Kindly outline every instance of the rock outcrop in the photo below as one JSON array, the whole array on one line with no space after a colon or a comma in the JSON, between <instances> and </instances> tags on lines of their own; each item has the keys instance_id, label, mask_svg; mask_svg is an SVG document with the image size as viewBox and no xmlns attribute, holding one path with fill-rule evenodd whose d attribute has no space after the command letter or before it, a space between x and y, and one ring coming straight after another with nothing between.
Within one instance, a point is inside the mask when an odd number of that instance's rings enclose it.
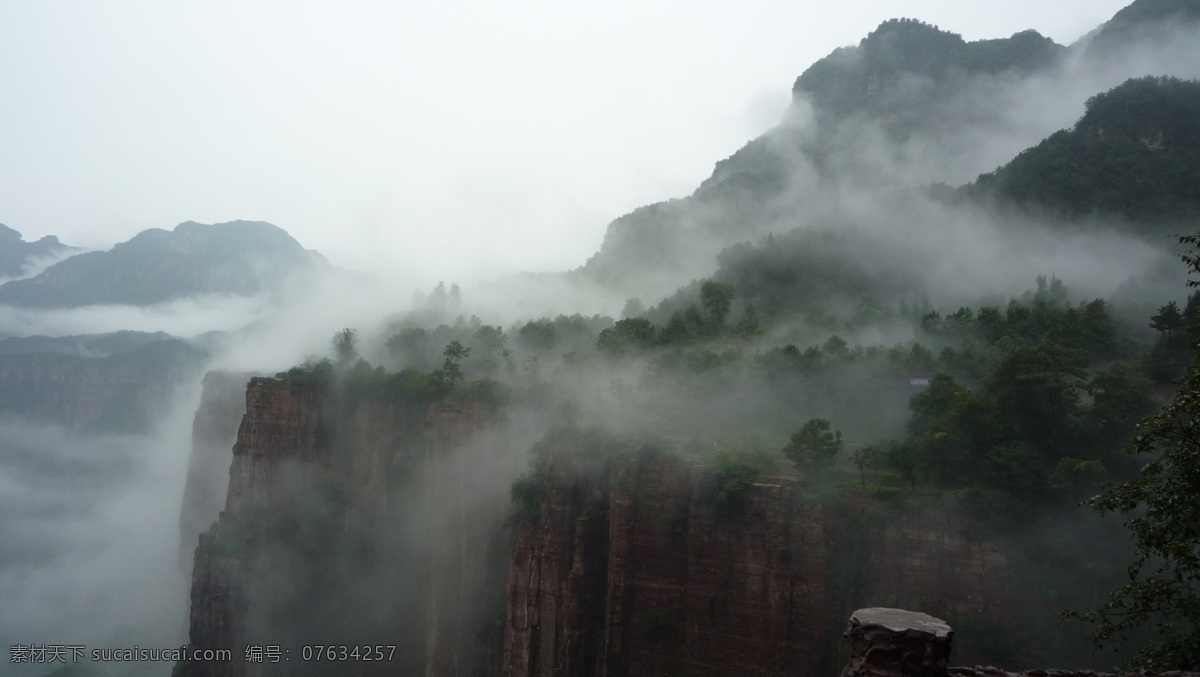
<instances>
[{"instance_id":1,"label":"rock outcrop","mask_svg":"<svg viewBox=\"0 0 1200 677\"><path fill-rule=\"evenodd\" d=\"M469 401L436 401L381 395L333 395L334 390L280 378L252 378L247 389L245 412L233 450L225 509L195 550L191 595L190 644L195 649L231 649L233 662L188 664L185 674L194 677L333 674L315 646L346 647L338 674L388 674L468 675L494 669L498 659L480 646L503 615L503 602L501 581L493 579L509 557L503 536L510 482L521 465L503 418L486 405ZM363 646L383 647L384 661L363 655Z\"/></svg>"},{"instance_id":2,"label":"rock outcrop","mask_svg":"<svg viewBox=\"0 0 1200 677\"><path fill-rule=\"evenodd\" d=\"M708 676L739 675L830 674L841 667L835 649L842 618L864 603L936 609L952 617L987 616L1002 626L1015 623L1023 595L1009 583L1007 555L999 544L967 540L952 509L935 506L888 511L886 506L823 503L806 497L800 487L784 479L754 483L737 511L721 512L700 488L699 471L690 464L669 455L649 453L628 454L597 468L597 453L572 433L554 435L543 450L541 500L525 514L510 572L508 621L504 647L504 676L644 675L681 674Z\"/></svg>"},{"instance_id":3,"label":"rock outcrop","mask_svg":"<svg viewBox=\"0 0 1200 677\"><path fill-rule=\"evenodd\" d=\"M857 610L851 617L844 635L850 644L850 659L841 673L842 677L947 677L947 660L951 654L953 635L951 628L943 621L923 613L897 609L877 607Z\"/></svg>"},{"instance_id":4,"label":"rock outcrop","mask_svg":"<svg viewBox=\"0 0 1200 677\"><path fill-rule=\"evenodd\" d=\"M1163 672L1141 671L1120 674L1083 670L1037 669L1020 672L1010 672L994 667L946 667L947 660L951 653L954 631L943 621L923 613L889 608L867 608L853 612L844 635L851 645L851 656L842 672L842 677L1170 677L1197 677L1200 673L1176 670Z\"/></svg>"}]
</instances>

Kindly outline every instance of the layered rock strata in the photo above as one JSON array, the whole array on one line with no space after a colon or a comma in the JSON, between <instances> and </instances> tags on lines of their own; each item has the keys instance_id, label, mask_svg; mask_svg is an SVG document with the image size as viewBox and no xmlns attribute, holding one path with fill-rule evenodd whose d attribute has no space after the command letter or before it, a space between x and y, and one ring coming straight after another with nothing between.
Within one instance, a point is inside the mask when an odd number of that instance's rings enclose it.
<instances>
[{"instance_id":1,"label":"layered rock strata","mask_svg":"<svg viewBox=\"0 0 1200 677\"><path fill-rule=\"evenodd\" d=\"M754 483L737 511L722 512L702 489L697 467L666 454L636 454L599 469L574 436L562 433L548 443L541 472L543 496L520 530L510 575L503 675L517 677L686 674L704 677L832 674L845 663L837 650L841 619L863 604L934 607L956 617L985 615L1000 624L1015 623L1023 596L1009 584L1007 557L999 544L966 540L962 522L947 507L927 506L889 512L879 506L823 503L806 497L800 487L784 479ZM967 647L959 656L970 661L974 649Z\"/></svg>"}]
</instances>

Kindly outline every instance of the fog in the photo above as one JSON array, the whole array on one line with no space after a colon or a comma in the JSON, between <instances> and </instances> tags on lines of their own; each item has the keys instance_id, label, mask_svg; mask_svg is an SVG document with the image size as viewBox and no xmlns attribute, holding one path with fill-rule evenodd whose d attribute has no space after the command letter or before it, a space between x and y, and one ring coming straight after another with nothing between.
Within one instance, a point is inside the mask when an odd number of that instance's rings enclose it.
<instances>
[{"instance_id":1,"label":"fog","mask_svg":"<svg viewBox=\"0 0 1200 677\"><path fill-rule=\"evenodd\" d=\"M1028 78L998 76L970 81L931 121L902 140L872 119L821 127L809 101L790 98L790 84L809 64L901 11L977 40L1035 27L1062 43L1074 42L1125 4L1105 1L1067 12L1029 3L856 3L812 17L801 6L613 6L606 12L527 3L506 12L482 5L412 12L364 2L336 17L310 5L175 9L130 2L105 11L80 4L69 17L32 3L0 9L0 55L17 66L0 78L14 98L0 139L3 219L32 238L55 233L67 244L105 249L144 228L242 218L267 219L345 268L374 276L289 279L270 295L190 297L151 306L98 306L45 310L0 307L0 336L66 336L130 330L170 333L209 353L205 368L273 372L329 356L335 331L356 328L363 357L390 368L436 369L444 340L413 361L386 343L402 329L421 327L469 343L484 324L504 330L514 366L480 367L481 347L465 365L469 377L496 378L554 405L522 414L499 434L503 454L476 438L423 471L436 478L453 465L473 510L499 510L532 442L565 405L584 421L664 437L676 444L711 435L728 444L777 449L803 418L828 417L856 427L847 438L860 445L903 433L908 393L880 396L890 377L870 363L807 381L771 382L749 359L729 367L718 399L660 358L614 362L595 356L595 331L540 351L519 341L524 323L563 312L606 327L632 296L665 318L696 300L696 280L718 273L718 253L742 242L765 249L767 234L815 248L828 234L831 251L876 276L895 295L866 294L890 308L954 309L1025 294L1040 274L1064 280L1075 302L1105 297L1133 318L1184 293L1173 240L1130 235L1119 223L1060 224L1045 216L1007 213L927 197L928 184L963 185L1080 118L1087 98L1142 73L1200 77L1200 44L1190 35L1157 36L1148 46L1103 62L1084 60L1081 46L1057 68ZM180 505L202 370L182 384L161 421L145 434L112 435L14 419L0 421L0 641L118 648L179 645L186 641L187 577L176 568ZM720 161L765 132L757 143L782 160L785 183L731 226L731 208L695 198L678 203L679 249L646 270L606 281L566 274L599 250L609 221L642 205L692 195ZM854 345L894 347L917 337L908 319L850 327L864 295L825 299L826 324L805 317L766 328L760 346L820 347L835 333ZM462 504L414 497L427 524L399 523L428 552L441 546L429 534L462 527ZM441 282L462 284L456 305L430 309L430 293ZM894 92L901 101L921 97L925 82ZM369 598L370 580L346 588Z\"/></svg>"},{"instance_id":2,"label":"fog","mask_svg":"<svg viewBox=\"0 0 1200 677\"><path fill-rule=\"evenodd\" d=\"M178 550L180 493L191 443L191 416L199 393L194 384L185 384L172 414L144 435L81 434L54 427L13 420L0 423L0 499L5 517L0 527L4 547L0 554L0 596L4 601L4 613L0 615L0 635L8 646L37 644L80 645L91 649L144 647L171 648L186 642L187 578L174 564ZM45 675L47 665L7 664L5 674ZM165 665L141 664L132 674L162 674Z\"/></svg>"},{"instance_id":3,"label":"fog","mask_svg":"<svg viewBox=\"0 0 1200 677\"><path fill-rule=\"evenodd\" d=\"M645 203L688 194L709 173L712 163L775 124L788 103L791 83L808 65L841 45L855 44L886 17L914 16L974 39L1000 37L1032 27L1066 45L1098 25L1126 3L1117 0L1054 9L1030 0L974 3L969 8L935 0L897 4L864 0L819 10L789 3L610 3L601 8L526 1L497 8L486 3L414 8L365 1L335 10L312 3L222 3L170 8L130 0L112 8L73 4L69 12L29 2L6 6L0 18L4 62L12 65L0 78L11 102L4 114L1 203L6 204L5 222L32 237L55 233L67 244L103 249L142 230L192 220L207 223L243 218L275 222L341 266L384 274L399 268L419 270L426 282L522 270L561 270L580 264L597 248L608 220Z\"/></svg>"}]
</instances>

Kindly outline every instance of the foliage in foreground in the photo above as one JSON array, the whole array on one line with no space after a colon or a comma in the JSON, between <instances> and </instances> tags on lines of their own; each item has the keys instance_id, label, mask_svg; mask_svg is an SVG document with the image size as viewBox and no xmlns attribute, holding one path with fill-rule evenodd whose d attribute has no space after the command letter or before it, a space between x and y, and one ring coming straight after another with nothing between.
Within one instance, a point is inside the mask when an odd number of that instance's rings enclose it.
<instances>
[{"instance_id":1,"label":"foliage in foreground","mask_svg":"<svg viewBox=\"0 0 1200 677\"><path fill-rule=\"evenodd\" d=\"M1145 419L1139 427L1139 434L1129 448L1129 454L1153 456L1137 478L1118 484L1108 484L1088 503L1102 513L1119 513L1129 515L1125 522L1135 544L1135 557L1128 569L1128 582L1112 592L1106 604L1086 614L1071 612L1065 615L1097 623L1090 637L1099 646L1116 646L1145 631L1151 634L1150 642L1128 661L1131 668L1200 670L1200 424L1200 364L1196 364L1182 383L1174 401L1158 414ZM1191 250L1183 257L1193 273L1200 272L1200 258ZM1200 240L1200 236L1184 236L1180 241L1194 247Z\"/></svg>"}]
</instances>

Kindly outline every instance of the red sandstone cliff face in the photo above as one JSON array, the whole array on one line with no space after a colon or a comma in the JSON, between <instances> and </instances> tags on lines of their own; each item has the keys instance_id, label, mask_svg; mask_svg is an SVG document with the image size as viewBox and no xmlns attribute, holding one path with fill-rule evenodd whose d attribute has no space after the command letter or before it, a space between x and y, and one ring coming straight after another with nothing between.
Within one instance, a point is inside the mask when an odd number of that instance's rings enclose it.
<instances>
[{"instance_id":1,"label":"red sandstone cliff face","mask_svg":"<svg viewBox=\"0 0 1200 677\"><path fill-rule=\"evenodd\" d=\"M323 395L315 387L283 379L254 378L246 391L246 411L234 446L226 505L218 523L202 537L194 557L190 637L193 648L227 648L234 652L232 663L190 663L187 676L332 675L329 664L305 658L305 645L382 645L391 659L338 666L338 674L387 675L466 675L475 673L480 641L491 615L502 616L502 599L494 602L485 592L489 571L502 570L506 556L496 561L494 534L503 533L509 483L522 464L500 418L483 405L471 402L447 402L425 405L367 397L343 402ZM248 647L263 647L265 662L243 662ZM278 647L280 662L270 663L270 647Z\"/></svg>"},{"instance_id":2,"label":"red sandstone cliff face","mask_svg":"<svg viewBox=\"0 0 1200 677\"><path fill-rule=\"evenodd\" d=\"M930 506L891 513L872 505L830 505L804 500L796 487L784 482L754 484L744 508L726 517L717 516L698 490L698 472L689 464L668 456L642 454L598 471L580 472L575 439L562 434L548 448L545 467L546 491L535 519L522 525L509 577L509 608L504 647L504 676L641 675L803 675L836 673L845 659L837 655L838 637L848 609L876 603L981 615L1003 622L1020 603L1007 581L1007 558L998 544L969 542L961 536L962 526L947 507ZM971 661L969 647L958 656Z\"/></svg>"},{"instance_id":3,"label":"red sandstone cliff face","mask_svg":"<svg viewBox=\"0 0 1200 677\"><path fill-rule=\"evenodd\" d=\"M305 645L376 644L395 648L391 661L338 666L338 674L487 676L662 675L730 676L835 674L843 662L838 634L849 611L867 606L922 608L951 620L982 618L1002 629L1019 625L1027 599L1009 582L1010 561L1001 543L970 540L951 506L923 502L899 508L866 498L818 501L786 479L754 484L740 510L719 515L699 487L698 469L675 456L651 452L605 454L576 429L563 429L540 444L540 489L511 545L509 485L526 463L525 448L497 416L479 403L449 401L428 406L367 397L341 402L293 380L253 378L234 450L225 510L195 552L190 623L192 647L232 649L232 663L190 663L187 676L331 675L329 664L303 660ZM956 662L993 662L973 652L965 635ZM263 649L264 662L243 662L247 647ZM269 662L275 646L281 662Z\"/></svg>"}]
</instances>

